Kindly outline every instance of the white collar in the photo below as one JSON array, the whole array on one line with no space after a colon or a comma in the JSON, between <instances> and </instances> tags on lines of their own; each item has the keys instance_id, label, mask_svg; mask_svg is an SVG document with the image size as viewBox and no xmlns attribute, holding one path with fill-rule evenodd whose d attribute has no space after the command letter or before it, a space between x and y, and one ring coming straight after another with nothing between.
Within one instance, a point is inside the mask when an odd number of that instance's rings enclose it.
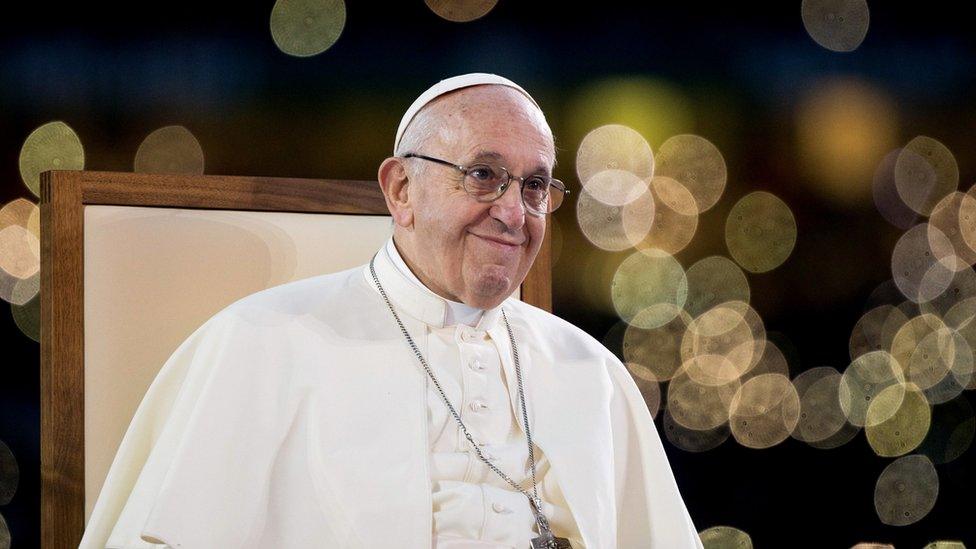
<instances>
[{"instance_id":1,"label":"white collar","mask_svg":"<svg viewBox=\"0 0 976 549\"><path fill-rule=\"evenodd\" d=\"M409 314L434 327L439 328L460 323L472 326L477 330L487 331L495 326L500 318L502 304L490 309L481 309L441 297L425 286L407 266L399 253L391 235L382 249L377 252L374 258L374 266L379 280L391 301ZM364 268L366 278L372 285L372 278L368 263Z\"/></svg>"}]
</instances>

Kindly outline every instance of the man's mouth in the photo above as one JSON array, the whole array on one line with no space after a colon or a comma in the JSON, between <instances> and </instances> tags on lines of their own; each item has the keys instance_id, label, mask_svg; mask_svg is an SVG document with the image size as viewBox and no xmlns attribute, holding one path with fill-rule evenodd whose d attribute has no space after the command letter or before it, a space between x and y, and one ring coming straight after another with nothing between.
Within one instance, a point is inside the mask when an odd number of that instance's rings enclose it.
<instances>
[{"instance_id":1,"label":"man's mouth","mask_svg":"<svg viewBox=\"0 0 976 549\"><path fill-rule=\"evenodd\" d=\"M522 244L518 244L500 240L475 234L475 236L486 242L490 245L498 249L509 251L510 250L514 250L520 247Z\"/></svg>"}]
</instances>

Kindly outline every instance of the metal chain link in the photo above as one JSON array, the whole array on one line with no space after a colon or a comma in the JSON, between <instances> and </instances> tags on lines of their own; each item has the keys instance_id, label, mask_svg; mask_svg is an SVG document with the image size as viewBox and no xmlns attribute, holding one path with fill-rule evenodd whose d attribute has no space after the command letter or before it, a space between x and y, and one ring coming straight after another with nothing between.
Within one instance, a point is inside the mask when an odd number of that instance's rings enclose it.
<instances>
[{"instance_id":1,"label":"metal chain link","mask_svg":"<svg viewBox=\"0 0 976 549\"><path fill-rule=\"evenodd\" d=\"M457 423L481 460L517 490L525 495L533 505L537 520L549 531L549 525L548 520L542 512L542 502L538 495L536 482L534 454L532 447L532 441L524 397L523 385L517 349L514 336L503 307L502 313L513 350L519 396L527 438L533 486L533 495L529 494L485 457L462 421L459 415L451 404L442 388L398 316L378 279L373 265L375 258L375 253L370 262L370 270L377 287L392 313L401 331L434 384Z\"/></svg>"}]
</instances>

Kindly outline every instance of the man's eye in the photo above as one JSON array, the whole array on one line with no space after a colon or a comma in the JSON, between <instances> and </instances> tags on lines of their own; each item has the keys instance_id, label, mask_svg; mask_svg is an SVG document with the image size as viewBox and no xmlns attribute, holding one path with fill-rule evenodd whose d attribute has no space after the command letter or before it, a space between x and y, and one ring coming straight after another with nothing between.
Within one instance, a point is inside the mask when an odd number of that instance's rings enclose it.
<instances>
[{"instance_id":1,"label":"man's eye","mask_svg":"<svg viewBox=\"0 0 976 549\"><path fill-rule=\"evenodd\" d=\"M545 192L548 186L547 181L539 177L533 177L525 181L525 186L531 190Z\"/></svg>"},{"instance_id":2,"label":"man's eye","mask_svg":"<svg viewBox=\"0 0 976 549\"><path fill-rule=\"evenodd\" d=\"M484 181L490 181L496 179L495 173L490 167L484 166L473 167L468 174L479 180Z\"/></svg>"}]
</instances>

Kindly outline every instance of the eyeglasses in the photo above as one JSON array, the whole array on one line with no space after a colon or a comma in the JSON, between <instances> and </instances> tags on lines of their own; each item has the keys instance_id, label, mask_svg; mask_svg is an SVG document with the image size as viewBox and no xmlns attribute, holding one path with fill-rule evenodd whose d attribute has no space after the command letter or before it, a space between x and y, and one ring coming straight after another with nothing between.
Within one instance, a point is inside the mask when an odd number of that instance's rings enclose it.
<instances>
[{"instance_id":1,"label":"eyeglasses","mask_svg":"<svg viewBox=\"0 0 976 549\"><path fill-rule=\"evenodd\" d=\"M464 175L462 185L465 191L479 202L491 202L504 195L513 179L519 179L522 199L527 211L537 216L543 216L556 210L569 190L562 181L548 176L539 174L522 177L512 175L505 167L491 163L478 163L466 167L443 160L413 153L405 153L402 158L418 158L439 163L455 168ZM557 192L549 192L553 188Z\"/></svg>"}]
</instances>

